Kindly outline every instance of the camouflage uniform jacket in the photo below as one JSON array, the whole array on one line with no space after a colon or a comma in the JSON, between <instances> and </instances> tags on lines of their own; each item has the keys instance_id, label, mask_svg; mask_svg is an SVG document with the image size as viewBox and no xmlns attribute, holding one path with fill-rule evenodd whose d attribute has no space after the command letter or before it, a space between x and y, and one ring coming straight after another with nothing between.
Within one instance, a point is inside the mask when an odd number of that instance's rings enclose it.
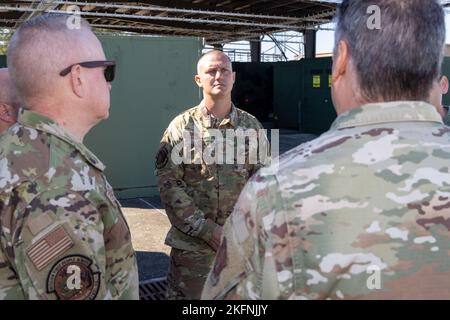
<instances>
[{"instance_id":1,"label":"camouflage uniform jacket","mask_svg":"<svg viewBox=\"0 0 450 320\"><path fill-rule=\"evenodd\" d=\"M276 299L369 299L450 298L450 128L443 126L441 118L433 106L423 102L392 102L366 105L339 116L329 131L318 138L295 148L281 156L278 169L273 166L260 170L244 188L235 209L224 228L224 234L201 298Z\"/></svg>"},{"instance_id":2,"label":"camouflage uniform jacket","mask_svg":"<svg viewBox=\"0 0 450 320\"><path fill-rule=\"evenodd\" d=\"M104 165L82 144L75 141L65 129L44 116L22 109L17 124L13 125L0 139L0 299L138 299L138 284L136 258L131 242L130 233L119 204L103 173Z\"/></svg>"},{"instance_id":3,"label":"camouflage uniform jacket","mask_svg":"<svg viewBox=\"0 0 450 320\"><path fill-rule=\"evenodd\" d=\"M199 140L205 154L208 147L213 145L214 141L211 134L211 129L219 130L225 139L226 130L249 129L260 130L262 126L255 117L233 106L229 115L221 121L211 116L202 104L186 111L173 120L163 135L156 161L156 174L161 198L172 225L166 238L166 244L177 249L192 251L209 248L206 243L211 239L214 228L223 225L232 211L240 192L248 180L262 165L259 158L251 164L248 160L249 145L245 145L245 163L238 164L235 157L233 160L235 164L206 163L202 157L194 154L192 162L178 164L174 163L171 154L175 146L183 144L183 132L189 132L192 137L195 128L202 135L192 138ZM264 132L263 137L259 137L259 145L268 150L268 142ZM234 149L236 157L237 144L234 144Z\"/></svg>"}]
</instances>

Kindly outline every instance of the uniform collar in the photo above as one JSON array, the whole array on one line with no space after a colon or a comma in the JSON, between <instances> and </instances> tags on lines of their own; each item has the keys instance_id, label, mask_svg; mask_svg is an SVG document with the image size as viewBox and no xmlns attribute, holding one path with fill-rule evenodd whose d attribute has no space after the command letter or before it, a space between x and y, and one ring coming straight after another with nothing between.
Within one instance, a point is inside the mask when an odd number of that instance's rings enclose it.
<instances>
[{"instance_id":1,"label":"uniform collar","mask_svg":"<svg viewBox=\"0 0 450 320\"><path fill-rule=\"evenodd\" d=\"M105 171L105 166L84 144L77 142L74 138L65 128L58 124L54 121L40 114L22 108L19 112L18 118L18 122L24 126L32 128L55 136L69 144L79 151L88 162L95 167L101 171Z\"/></svg>"},{"instance_id":2,"label":"uniform collar","mask_svg":"<svg viewBox=\"0 0 450 320\"><path fill-rule=\"evenodd\" d=\"M340 129L361 126L378 124L396 122L414 121L425 122L432 122L443 123L442 119L435 107L425 102L417 101L396 101L392 102L367 104L340 115L333 123L331 128Z\"/></svg>"},{"instance_id":3,"label":"uniform collar","mask_svg":"<svg viewBox=\"0 0 450 320\"><path fill-rule=\"evenodd\" d=\"M201 103L198 107L199 112L201 113L201 117L203 124L206 128L210 128L214 126L213 125L214 121L219 121L211 114L203 103ZM231 105L231 110L229 114L221 121L218 127L224 126L229 123L232 127L236 128L238 124L238 113L233 103Z\"/></svg>"}]
</instances>

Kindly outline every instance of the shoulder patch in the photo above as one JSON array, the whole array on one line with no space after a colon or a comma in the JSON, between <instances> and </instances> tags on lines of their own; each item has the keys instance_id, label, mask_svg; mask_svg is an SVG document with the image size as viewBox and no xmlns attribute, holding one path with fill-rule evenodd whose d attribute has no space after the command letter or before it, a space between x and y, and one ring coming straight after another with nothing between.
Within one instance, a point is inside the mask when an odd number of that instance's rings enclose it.
<instances>
[{"instance_id":1,"label":"shoulder patch","mask_svg":"<svg viewBox=\"0 0 450 320\"><path fill-rule=\"evenodd\" d=\"M60 226L50 232L46 235L40 240L34 244L27 250L27 254L32 263L33 263L37 270L41 270L49 264L53 259L62 254L71 248L74 244L73 240L70 237L66 231L63 226Z\"/></svg>"},{"instance_id":2,"label":"shoulder patch","mask_svg":"<svg viewBox=\"0 0 450 320\"><path fill-rule=\"evenodd\" d=\"M85 256L79 255L71 255L63 258L56 263L51 269L47 279L47 293L54 294L61 300L93 300L97 296L100 286L100 272L91 259Z\"/></svg>"},{"instance_id":3,"label":"shoulder patch","mask_svg":"<svg viewBox=\"0 0 450 320\"><path fill-rule=\"evenodd\" d=\"M156 167L157 169L161 169L165 167L167 165L169 158L168 152L166 146L162 146L159 150L156 157L156 163L155 161Z\"/></svg>"}]
</instances>

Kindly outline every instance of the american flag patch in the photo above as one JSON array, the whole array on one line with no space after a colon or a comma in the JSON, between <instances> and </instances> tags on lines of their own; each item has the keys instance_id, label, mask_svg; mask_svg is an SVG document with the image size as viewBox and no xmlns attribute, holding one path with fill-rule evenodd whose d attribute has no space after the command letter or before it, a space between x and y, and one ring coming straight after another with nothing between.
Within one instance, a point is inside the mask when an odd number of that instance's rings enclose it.
<instances>
[{"instance_id":1,"label":"american flag patch","mask_svg":"<svg viewBox=\"0 0 450 320\"><path fill-rule=\"evenodd\" d=\"M27 250L27 255L38 270L42 270L46 266L56 257L63 253L72 247L74 243L65 230L63 226L60 226L48 234L42 239L35 244Z\"/></svg>"}]
</instances>

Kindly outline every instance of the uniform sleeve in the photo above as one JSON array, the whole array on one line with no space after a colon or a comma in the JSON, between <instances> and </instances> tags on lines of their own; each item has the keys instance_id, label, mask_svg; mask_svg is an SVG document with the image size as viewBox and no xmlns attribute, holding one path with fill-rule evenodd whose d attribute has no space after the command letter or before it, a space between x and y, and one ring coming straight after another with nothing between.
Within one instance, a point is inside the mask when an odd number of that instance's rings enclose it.
<instances>
[{"instance_id":1,"label":"uniform sleeve","mask_svg":"<svg viewBox=\"0 0 450 320\"><path fill-rule=\"evenodd\" d=\"M206 218L204 213L195 205L193 198L186 193L186 184L183 179L184 175L184 170L183 165L174 163L172 156L172 151L176 143L169 137L169 130L166 130L161 141L159 150L156 157L155 165L156 167L155 172L161 199L164 205L171 224L184 233L190 236L202 239L208 243L212 238L215 229L220 227L213 220Z\"/></svg>"},{"instance_id":2,"label":"uniform sleeve","mask_svg":"<svg viewBox=\"0 0 450 320\"><path fill-rule=\"evenodd\" d=\"M252 217L252 211L254 210L255 194L253 188L252 182L249 182L243 190L240 196L233 212L224 226L223 237L215 258L212 269L209 274L204 286L202 294L202 299L208 300L217 299L234 299L238 300L247 299L258 299L260 296L259 280L262 266L260 260L261 254L264 255L260 250L258 235L258 227Z\"/></svg>"},{"instance_id":3,"label":"uniform sleeve","mask_svg":"<svg viewBox=\"0 0 450 320\"><path fill-rule=\"evenodd\" d=\"M123 234L130 233L122 216L113 217L109 214L107 205L96 206L87 199L87 195L91 199L97 197L92 191L76 192L60 189L44 191L33 198L23 212L18 212L18 216L22 216L24 222L16 231L17 237L14 242L14 263L25 295L29 299L91 300L96 299L138 299L138 280L134 252L129 239L105 239L111 231L118 232L117 228L122 229Z\"/></svg>"},{"instance_id":4,"label":"uniform sleeve","mask_svg":"<svg viewBox=\"0 0 450 320\"><path fill-rule=\"evenodd\" d=\"M275 217L275 211L281 211L282 206L277 179L272 175L264 175L258 172L247 184L241 193L234 210L224 226L223 238L214 260L212 269L209 274L202 293L202 299L233 299L245 300L274 299L279 296L278 282L274 257L274 248L272 247L271 232L274 223L278 224L284 220Z\"/></svg>"},{"instance_id":5,"label":"uniform sleeve","mask_svg":"<svg viewBox=\"0 0 450 320\"><path fill-rule=\"evenodd\" d=\"M256 126L259 133L258 140L258 161L257 163L253 165L253 167L250 172L250 177L254 175L257 171L263 167L267 166L270 162L271 157L270 148L270 144L268 140L266 132L261 124L258 120L254 120L256 121Z\"/></svg>"}]
</instances>

